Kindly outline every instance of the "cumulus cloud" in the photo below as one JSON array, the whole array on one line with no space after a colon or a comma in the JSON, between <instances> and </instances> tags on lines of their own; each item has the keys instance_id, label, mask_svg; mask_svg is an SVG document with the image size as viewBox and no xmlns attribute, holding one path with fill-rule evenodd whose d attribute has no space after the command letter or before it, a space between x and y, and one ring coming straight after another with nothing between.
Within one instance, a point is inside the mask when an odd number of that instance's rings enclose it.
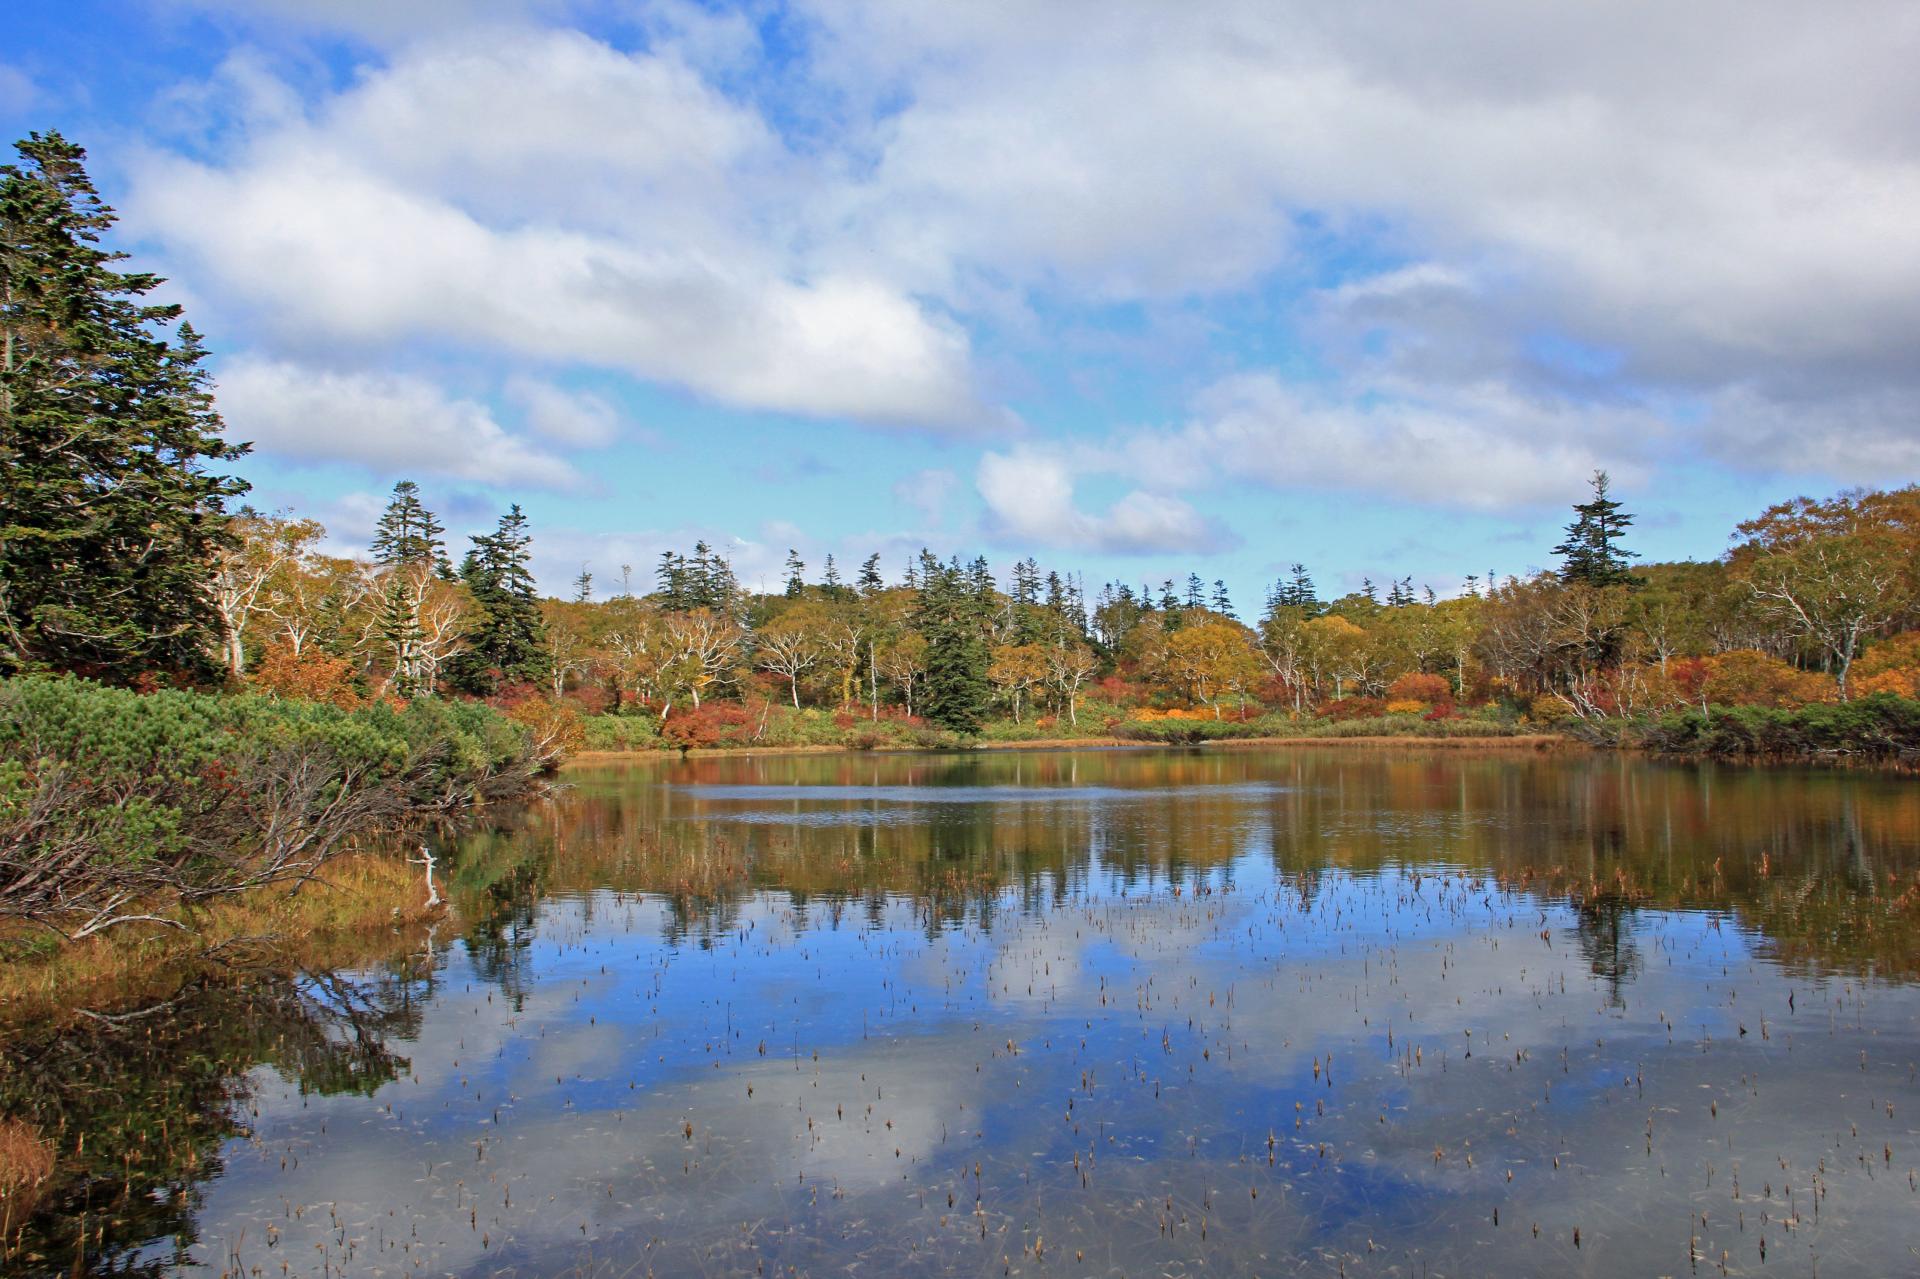
<instances>
[{"instance_id":1,"label":"cumulus cloud","mask_svg":"<svg viewBox=\"0 0 1920 1279\"><path fill-rule=\"evenodd\" d=\"M1704 413L1706 442L1711 456L1734 471L1822 477L1843 484L1879 486L1910 481L1920 474L1920 388L1868 388L1849 394L1800 399L1765 392L1748 383L1727 388L1712 396Z\"/></svg>"},{"instance_id":2,"label":"cumulus cloud","mask_svg":"<svg viewBox=\"0 0 1920 1279\"><path fill-rule=\"evenodd\" d=\"M620 434L621 424L619 412L603 398L590 392L572 391L530 377L514 376L506 385L506 396L519 407L526 426L537 434L561 444L598 448L612 443Z\"/></svg>"},{"instance_id":3,"label":"cumulus cloud","mask_svg":"<svg viewBox=\"0 0 1920 1279\"><path fill-rule=\"evenodd\" d=\"M977 488L987 510L987 533L1009 545L1128 554L1150 554L1181 551L1202 552L1224 549L1234 543L1232 535L1179 498L1137 490L1126 493L1103 514L1088 514L1075 505L1075 474L1066 457L1029 446L1008 453L988 452L982 458L976 475Z\"/></svg>"},{"instance_id":4,"label":"cumulus cloud","mask_svg":"<svg viewBox=\"0 0 1920 1279\"><path fill-rule=\"evenodd\" d=\"M1896 0L1868 2L1844 25L1802 5L1702 3L1627 15L1602 6L1574 11L1474 0L1395 13L1389 23L1362 7L1226 0L1170 24L1154 3L1034 6L1012 2L906 8L878 0L816 0L828 38L824 64L850 86L911 87L912 104L875 128L878 160L858 211L870 234L860 242L937 281L967 263L1122 298L1242 287L1298 259L1303 218L1317 237L1380 237L1398 256L1494 269L1558 318L1632 347L1651 371L1711 377L1761 356L1806 362L1862 357L1910 367L1903 340L1920 313L1920 136L1904 124L1920 113L1912 61L1920 46L1920 16Z\"/></svg>"},{"instance_id":5,"label":"cumulus cloud","mask_svg":"<svg viewBox=\"0 0 1920 1279\"><path fill-rule=\"evenodd\" d=\"M334 372L261 358L241 358L225 364L218 378L217 402L232 438L253 441L262 452L295 461L349 463L390 475L419 473L494 485L566 490L581 487L584 479L568 462L505 429L486 406L472 400L451 398L431 382L407 375Z\"/></svg>"},{"instance_id":6,"label":"cumulus cloud","mask_svg":"<svg viewBox=\"0 0 1920 1279\"><path fill-rule=\"evenodd\" d=\"M1253 313L1297 333L1312 384L1249 374L1204 391L1185 424L1126 437L1104 458L1071 448L987 454L977 477L983 497L1030 487L1051 505L988 507L997 528L1079 547L1204 541L1209 532L1169 492L1242 478L1282 487L1306 483L1484 509L1562 499L1570 476L1689 460L1886 480L1917 465L1909 436L1920 380L1909 337L1920 325L1919 10L1901 0L1861 0L1845 21L1787 0L1713 0L1634 11L1468 0L1379 14L1288 0L1219 0L1171 24L1152 1L901 5L888 0L792 0L778 57L759 47L752 23L671 2L638 19L643 49L530 24L571 14L561 0L294 5L291 0L204 0L257 14L290 13L387 42L381 58L317 97L281 92L253 67L226 76L239 126L218 162L159 153L140 169L129 213L187 279L247 320L279 353L362 354L422 340L470 354L617 370L747 410L962 432L997 421L976 383L976 349L1039 340L1049 307L1142 303L1229 328ZM1098 516L1073 507L1074 477L1130 475L1138 490ZM567 445L599 439L594 417L523 409ZM938 485L895 496L932 513Z\"/></svg>"},{"instance_id":7,"label":"cumulus cloud","mask_svg":"<svg viewBox=\"0 0 1920 1279\"><path fill-rule=\"evenodd\" d=\"M140 169L133 204L138 224L288 343L344 342L368 348L419 337L624 371L687 388L728 406L964 430L991 417L976 401L965 332L888 281L850 264L817 270L766 232L765 209L740 205L732 183L753 187L756 167L780 159L756 116L730 103L670 55L624 54L576 33L549 33L455 45L411 47L302 121L266 120L223 166L156 154Z\"/></svg>"},{"instance_id":8,"label":"cumulus cloud","mask_svg":"<svg viewBox=\"0 0 1920 1279\"><path fill-rule=\"evenodd\" d=\"M1233 480L1284 489L1335 489L1382 493L1422 504L1489 510L1560 503L1596 469L1608 469L1629 482L1641 478L1668 430L1659 416L1645 409L1524 396L1505 383L1427 388L1412 386L1383 387L1364 397L1335 387L1311 392L1265 372L1235 375L1211 385L1195 397L1192 418L1176 429L1136 432L1111 447L1089 451L1089 464L1117 470L1153 487L1176 490Z\"/></svg>"}]
</instances>

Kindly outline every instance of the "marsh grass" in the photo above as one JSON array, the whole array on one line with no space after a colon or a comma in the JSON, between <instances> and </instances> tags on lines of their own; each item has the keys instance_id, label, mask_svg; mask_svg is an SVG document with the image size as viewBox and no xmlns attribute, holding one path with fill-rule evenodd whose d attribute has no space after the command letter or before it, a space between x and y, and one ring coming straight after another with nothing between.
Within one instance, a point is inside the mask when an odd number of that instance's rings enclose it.
<instances>
[{"instance_id":1,"label":"marsh grass","mask_svg":"<svg viewBox=\"0 0 1920 1279\"><path fill-rule=\"evenodd\" d=\"M0 1027L36 1019L72 1019L90 1012L164 1001L209 963L243 952L269 963L279 960L326 968L347 963L375 937L384 949L386 935L395 927L420 923L444 913L444 907L427 909L424 883L418 870L396 855L356 852L335 858L314 878L300 883L268 885L194 907L178 906L167 916L184 927L145 923L65 944L40 931L0 936Z\"/></svg>"},{"instance_id":2,"label":"marsh grass","mask_svg":"<svg viewBox=\"0 0 1920 1279\"><path fill-rule=\"evenodd\" d=\"M29 1124L16 1119L0 1119L0 1249L4 1249L5 1243L33 1213L51 1187L56 1161L53 1147L41 1138Z\"/></svg>"}]
</instances>

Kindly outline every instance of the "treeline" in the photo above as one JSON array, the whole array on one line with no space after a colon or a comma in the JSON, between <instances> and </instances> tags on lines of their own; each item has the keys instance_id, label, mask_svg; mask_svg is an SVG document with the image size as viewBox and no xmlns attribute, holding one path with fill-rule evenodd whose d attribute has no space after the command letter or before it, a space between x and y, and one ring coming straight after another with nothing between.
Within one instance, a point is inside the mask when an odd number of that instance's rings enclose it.
<instances>
[{"instance_id":1,"label":"treeline","mask_svg":"<svg viewBox=\"0 0 1920 1279\"><path fill-rule=\"evenodd\" d=\"M639 592L627 567L612 598L595 599L593 574L583 568L570 599L539 598L525 569L529 536L516 507L454 567L414 485L397 485L368 560L319 555L320 529L311 523L247 513L234 523L240 539L223 563L235 675L276 693L348 702L383 695L532 692L588 716L636 721L635 732L607 728L606 744L715 744L793 740L794 712L838 718L841 741L858 725L930 724L956 733L1167 736L1154 725L1251 724L1275 731L1307 720L1364 721L1386 732L1462 720L1532 724L1648 718L1694 706L1796 707L1920 689L1919 489L1854 493L1777 505L1738 527L1734 549L1719 561L1638 566L1623 541L1633 521L1598 475L1558 547L1559 570L1468 587L1446 600L1403 579L1324 601L1302 565L1273 584L1257 622L1240 621L1223 584L1101 585L1089 601L1079 579L1023 559L1000 581L985 560L920 554L890 576L873 554L847 582L830 557L817 576L792 552L783 589L762 594L742 587L726 558L705 544L665 554Z\"/></svg>"}]
</instances>

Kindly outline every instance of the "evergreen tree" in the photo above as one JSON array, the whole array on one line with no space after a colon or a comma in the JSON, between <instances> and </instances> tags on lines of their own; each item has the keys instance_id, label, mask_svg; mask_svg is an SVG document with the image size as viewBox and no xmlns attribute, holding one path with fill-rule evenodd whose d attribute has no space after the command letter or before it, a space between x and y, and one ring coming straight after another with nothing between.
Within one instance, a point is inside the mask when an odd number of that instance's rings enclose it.
<instances>
[{"instance_id":1,"label":"evergreen tree","mask_svg":"<svg viewBox=\"0 0 1920 1279\"><path fill-rule=\"evenodd\" d=\"M660 599L661 607L669 611L682 611L690 607L687 598L687 569L684 557L670 550L662 552L656 572L656 593Z\"/></svg>"},{"instance_id":2,"label":"evergreen tree","mask_svg":"<svg viewBox=\"0 0 1920 1279\"><path fill-rule=\"evenodd\" d=\"M84 168L85 151L54 132L17 142L18 163L0 166L0 673L28 669L77 670L118 681L157 671L211 674L222 633L211 600L210 564L228 539L226 503L249 486L204 468L240 458L248 447L225 443L201 363L205 353L198 335L184 323L168 338L181 309L143 300L162 281L154 275L115 270L126 255L98 247L116 217L95 191Z\"/></svg>"},{"instance_id":3,"label":"evergreen tree","mask_svg":"<svg viewBox=\"0 0 1920 1279\"><path fill-rule=\"evenodd\" d=\"M885 584L880 569L880 554L874 551L862 564L858 580L859 590L862 595L870 598L884 589Z\"/></svg>"},{"instance_id":4,"label":"evergreen tree","mask_svg":"<svg viewBox=\"0 0 1920 1279\"><path fill-rule=\"evenodd\" d=\"M575 602L586 603L591 601L593 588L593 576L588 566L583 564L581 569L574 582L575 592L574 596Z\"/></svg>"},{"instance_id":5,"label":"evergreen tree","mask_svg":"<svg viewBox=\"0 0 1920 1279\"><path fill-rule=\"evenodd\" d=\"M697 540L693 554L686 564L684 593L686 598L686 608L714 608L719 594L716 572L719 562L710 545L703 540Z\"/></svg>"},{"instance_id":6,"label":"evergreen tree","mask_svg":"<svg viewBox=\"0 0 1920 1279\"><path fill-rule=\"evenodd\" d=\"M997 590L988 562L984 556L977 556L967 570L968 580L983 618L991 612Z\"/></svg>"},{"instance_id":7,"label":"evergreen tree","mask_svg":"<svg viewBox=\"0 0 1920 1279\"><path fill-rule=\"evenodd\" d=\"M786 561L785 595L789 598L798 598L804 593L805 587L804 574L805 566L796 549L790 548Z\"/></svg>"},{"instance_id":8,"label":"evergreen tree","mask_svg":"<svg viewBox=\"0 0 1920 1279\"><path fill-rule=\"evenodd\" d=\"M376 632L392 663L391 691L401 697L410 698L423 691L418 658L423 638L414 595L396 574L383 596L375 621Z\"/></svg>"},{"instance_id":9,"label":"evergreen tree","mask_svg":"<svg viewBox=\"0 0 1920 1279\"><path fill-rule=\"evenodd\" d=\"M1205 588L1204 583L1197 573L1190 572L1187 582L1184 606L1190 609L1198 609L1205 606Z\"/></svg>"},{"instance_id":10,"label":"evergreen tree","mask_svg":"<svg viewBox=\"0 0 1920 1279\"><path fill-rule=\"evenodd\" d=\"M1564 560L1559 576L1568 584L1579 583L1597 587L1638 584L1641 580L1631 573L1629 561L1639 556L1617 545L1624 531L1633 524L1634 517L1621 509L1621 504L1609 498L1609 478L1605 470L1596 470L1591 479L1593 496L1590 501L1574 505L1576 520L1566 527L1566 540L1552 550Z\"/></svg>"},{"instance_id":11,"label":"evergreen tree","mask_svg":"<svg viewBox=\"0 0 1920 1279\"><path fill-rule=\"evenodd\" d=\"M1215 579L1212 602L1213 611L1230 618L1235 616L1228 589L1223 579Z\"/></svg>"},{"instance_id":12,"label":"evergreen tree","mask_svg":"<svg viewBox=\"0 0 1920 1279\"><path fill-rule=\"evenodd\" d=\"M837 568L834 556L830 552L825 559L823 571L823 587L830 598L839 598L844 592L844 586Z\"/></svg>"},{"instance_id":13,"label":"evergreen tree","mask_svg":"<svg viewBox=\"0 0 1920 1279\"><path fill-rule=\"evenodd\" d=\"M1040 575L1037 563L1029 557L1016 563L1013 570L1011 595L1016 604L1029 605L1037 603L1039 598Z\"/></svg>"},{"instance_id":14,"label":"evergreen tree","mask_svg":"<svg viewBox=\"0 0 1920 1279\"><path fill-rule=\"evenodd\" d=\"M1290 586L1290 597L1286 602L1307 612L1309 616L1318 616L1321 610L1316 586L1303 563L1296 562L1290 566L1291 579Z\"/></svg>"},{"instance_id":15,"label":"evergreen tree","mask_svg":"<svg viewBox=\"0 0 1920 1279\"><path fill-rule=\"evenodd\" d=\"M395 484L388 505L377 523L371 549L375 562L384 567L425 565L437 565L445 561L443 528L420 500L417 484L410 480L403 480Z\"/></svg>"},{"instance_id":16,"label":"evergreen tree","mask_svg":"<svg viewBox=\"0 0 1920 1279\"><path fill-rule=\"evenodd\" d=\"M503 683L539 681L548 673L545 630L529 565L530 538L522 510L516 503L500 520L494 533L474 536L460 573L474 601L474 614L466 635L466 647L453 666L452 681L465 691L480 694L496 692Z\"/></svg>"},{"instance_id":17,"label":"evergreen tree","mask_svg":"<svg viewBox=\"0 0 1920 1279\"><path fill-rule=\"evenodd\" d=\"M990 690L987 674L991 655L985 634L987 615L977 576L985 564L978 560L973 571L962 569L957 559L944 565L935 560L922 564L915 627L927 640L924 705L925 714L937 723L961 733L976 733L988 711Z\"/></svg>"}]
</instances>

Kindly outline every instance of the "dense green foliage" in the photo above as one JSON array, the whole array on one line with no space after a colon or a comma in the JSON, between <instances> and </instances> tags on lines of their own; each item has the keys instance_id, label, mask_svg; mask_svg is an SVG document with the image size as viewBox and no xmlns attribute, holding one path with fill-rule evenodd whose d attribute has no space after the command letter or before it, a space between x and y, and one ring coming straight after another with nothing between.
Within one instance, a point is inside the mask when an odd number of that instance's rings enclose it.
<instances>
[{"instance_id":1,"label":"dense green foliage","mask_svg":"<svg viewBox=\"0 0 1920 1279\"><path fill-rule=\"evenodd\" d=\"M981 562L971 571L962 568L956 560L943 564L929 555L923 559L916 612L919 631L926 639L924 713L931 721L960 733L976 733L987 715L990 693L987 676L990 657L986 623L994 608L993 582Z\"/></svg>"},{"instance_id":2,"label":"dense green foliage","mask_svg":"<svg viewBox=\"0 0 1920 1279\"><path fill-rule=\"evenodd\" d=\"M224 442L203 369L201 341L188 325L168 335L181 309L143 301L161 282L156 276L115 270L125 256L98 246L115 219L86 176L83 150L53 132L17 143L20 163L0 167L0 475L0 674L23 670L77 670L122 683L148 673L209 672L222 635L209 593L208 566L226 538L225 500L246 490L242 482L206 472L205 464L232 461L247 450Z\"/></svg>"},{"instance_id":3,"label":"dense green foliage","mask_svg":"<svg viewBox=\"0 0 1920 1279\"><path fill-rule=\"evenodd\" d=\"M464 691L484 695L496 691L504 684L539 681L547 675L551 662L544 648L545 633L535 584L530 571L530 540L521 508L516 504L500 519L495 533L476 536L459 573L471 595L472 611L463 652L454 660L453 681Z\"/></svg>"},{"instance_id":4,"label":"dense green foliage","mask_svg":"<svg viewBox=\"0 0 1920 1279\"><path fill-rule=\"evenodd\" d=\"M188 901L250 885L309 874L350 838L394 825L423 812L442 811L522 788L541 765L526 729L479 703L423 700L398 708L381 702L350 711L319 703L172 691L143 695L75 679L23 677L0 683L0 915L32 920L80 934L180 898Z\"/></svg>"},{"instance_id":5,"label":"dense green foliage","mask_svg":"<svg viewBox=\"0 0 1920 1279\"><path fill-rule=\"evenodd\" d=\"M1661 717L1649 723L1626 727L1619 740L1659 752L1725 758L1854 758L1873 761L1920 759L1920 701L1881 692L1846 703L1829 703L1789 709L1746 705L1720 710L1693 709Z\"/></svg>"}]
</instances>

